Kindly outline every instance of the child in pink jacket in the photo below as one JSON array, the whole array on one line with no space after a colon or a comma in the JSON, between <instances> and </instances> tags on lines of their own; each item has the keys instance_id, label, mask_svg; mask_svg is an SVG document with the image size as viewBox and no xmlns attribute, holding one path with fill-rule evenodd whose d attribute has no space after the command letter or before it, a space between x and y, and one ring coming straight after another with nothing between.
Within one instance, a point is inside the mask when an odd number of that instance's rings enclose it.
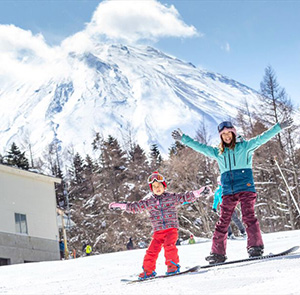
<instances>
[{"instance_id":1,"label":"child in pink jacket","mask_svg":"<svg viewBox=\"0 0 300 295\"><path fill-rule=\"evenodd\" d=\"M176 245L176 241L178 240L178 231L179 225L176 206L188 202L194 202L198 197L202 196L211 195L212 191L209 187L204 187L198 190L181 194L172 193L166 192L167 185L164 177L157 171L154 171L148 178L148 183L153 194L149 197L138 202L126 203L111 203L109 206L110 209L115 208L119 208L131 213L139 213L146 210L150 213L150 220L152 224L154 233L153 232L152 240L146 252L143 263L143 272L139 275L139 279L143 280L143 279L156 276L156 261L157 259L162 247L164 247L165 255L165 263L167 266L167 270L166 274L173 274L180 271L178 252Z\"/></svg>"}]
</instances>

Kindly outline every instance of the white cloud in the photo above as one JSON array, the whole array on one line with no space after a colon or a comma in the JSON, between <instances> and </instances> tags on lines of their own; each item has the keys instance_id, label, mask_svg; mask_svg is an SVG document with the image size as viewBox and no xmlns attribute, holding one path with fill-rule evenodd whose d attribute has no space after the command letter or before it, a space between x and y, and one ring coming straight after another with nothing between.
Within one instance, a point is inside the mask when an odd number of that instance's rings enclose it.
<instances>
[{"instance_id":1,"label":"white cloud","mask_svg":"<svg viewBox=\"0 0 300 295\"><path fill-rule=\"evenodd\" d=\"M0 25L0 72L3 74L1 79L8 79L12 81L18 79L27 80L42 79L51 73L54 73L63 75L70 70L66 57L68 53L74 51L78 53L84 52L88 50L92 50L97 42L106 40L115 41L121 41L125 43L133 43L146 40L156 41L160 38L169 37L176 37L180 38L200 36L194 26L189 26L184 23L175 7L171 5L168 7L155 0L140 1L126 0L112 1L114 0L105 0L99 4L92 17L91 22L87 23L85 29L65 39L60 46L49 46L44 39L42 34L33 34L28 30L24 30L13 25Z\"/></svg>"},{"instance_id":2,"label":"white cloud","mask_svg":"<svg viewBox=\"0 0 300 295\"><path fill-rule=\"evenodd\" d=\"M226 44L221 46L221 49L227 52L230 52L231 48L230 49L230 45L227 41Z\"/></svg>"},{"instance_id":3,"label":"white cloud","mask_svg":"<svg viewBox=\"0 0 300 295\"><path fill-rule=\"evenodd\" d=\"M93 41L92 43L93 38L86 33L86 31L81 31L67 38L61 43L61 47L64 52L66 53L74 51L78 53L82 53L89 50L93 48Z\"/></svg>"},{"instance_id":4,"label":"white cloud","mask_svg":"<svg viewBox=\"0 0 300 295\"><path fill-rule=\"evenodd\" d=\"M33 36L30 31L26 31L13 25L0 25L0 49L2 53L7 52L5 53L11 52L12 49L15 54L17 52L13 49L16 47L18 49L26 48L26 49L34 51L38 55L47 54L47 47L44 40L43 36L40 34Z\"/></svg>"},{"instance_id":5,"label":"white cloud","mask_svg":"<svg viewBox=\"0 0 300 295\"><path fill-rule=\"evenodd\" d=\"M61 61L62 53L60 47L51 47L47 45L42 35L40 34L34 35L29 31L24 30L13 25L0 25L0 71L7 80L15 80L19 79L23 80L36 79L42 79L48 75L52 71L59 73L57 65L62 63L57 60ZM61 71L61 66L59 66L59 67Z\"/></svg>"},{"instance_id":6,"label":"white cloud","mask_svg":"<svg viewBox=\"0 0 300 295\"><path fill-rule=\"evenodd\" d=\"M155 0L141 1L127 0L119 1L107 0L100 3L95 12L90 23L86 27L86 32L93 36L103 36L106 38L111 39L124 40L130 43L133 43L145 39L155 41L160 38L167 37L193 37L199 35L195 27L186 25L181 19L179 14L175 7L172 5L168 7Z\"/></svg>"}]
</instances>

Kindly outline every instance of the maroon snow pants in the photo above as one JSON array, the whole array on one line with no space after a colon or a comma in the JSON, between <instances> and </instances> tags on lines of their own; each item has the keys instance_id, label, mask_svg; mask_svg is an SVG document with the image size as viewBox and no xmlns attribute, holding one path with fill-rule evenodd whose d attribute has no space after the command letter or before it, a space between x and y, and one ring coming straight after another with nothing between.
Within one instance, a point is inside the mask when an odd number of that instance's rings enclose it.
<instances>
[{"instance_id":1,"label":"maroon snow pants","mask_svg":"<svg viewBox=\"0 0 300 295\"><path fill-rule=\"evenodd\" d=\"M230 223L233 212L239 202L241 203L242 219L243 223L246 225L247 239L247 249L253 246L263 246L263 242L260 229L259 223L255 215L254 207L256 200L257 194L253 192L240 192L235 194L222 196L222 201L221 205L220 218L215 227L215 231L213 237L213 242L212 246L211 253L214 253L224 255L226 254L227 235L227 231Z\"/></svg>"}]
</instances>

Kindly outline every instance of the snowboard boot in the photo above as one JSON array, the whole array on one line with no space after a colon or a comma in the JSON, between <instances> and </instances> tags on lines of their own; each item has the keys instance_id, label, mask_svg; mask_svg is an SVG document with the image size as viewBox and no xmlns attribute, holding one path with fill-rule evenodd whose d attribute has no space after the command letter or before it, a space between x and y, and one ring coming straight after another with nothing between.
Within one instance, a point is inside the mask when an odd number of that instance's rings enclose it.
<instances>
[{"instance_id":1,"label":"snowboard boot","mask_svg":"<svg viewBox=\"0 0 300 295\"><path fill-rule=\"evenodd\" d=\"M145 270L139 275L138 279L141 280L143 280L149 278L154 277L156 276L156 272L154 271L149 271Z\"/></svg>"},{"instance_id":2,"label":"snowboard boot","mask_svg":"<svg viewBox=\"0 0 300 295\"><path fill-rule=\"evenodd\" d=\"M204 259L210 263L208 264L216 264L226 262L224 261L228 258L226 256L221 254L212 253Z\"/></svg>"},{"instance_id":3,"label":"snowboard boot","mask_svg":"<svg viewBox=\"0 0 300 295\"><path fill-rule=\"evenodd\" d=\"M258 257L263 255L264 249L263 251L264 247L265 246L252 246L254 247L250 247L248 250L248 252L249 258L254 257Z\"/></svg>"},{"instance_id":4,"label":"snowboard boot","mask_svg":"<svg viewBox=\"0 0 300 295\"><path fill-rule=\"evenodd\" d=\"M180 272L180 266L179 264L175 264L175 263L171 261L172 265L168 265L168 266L166 274L167 275L175 274Z\"/></svg>"}]
</instances>

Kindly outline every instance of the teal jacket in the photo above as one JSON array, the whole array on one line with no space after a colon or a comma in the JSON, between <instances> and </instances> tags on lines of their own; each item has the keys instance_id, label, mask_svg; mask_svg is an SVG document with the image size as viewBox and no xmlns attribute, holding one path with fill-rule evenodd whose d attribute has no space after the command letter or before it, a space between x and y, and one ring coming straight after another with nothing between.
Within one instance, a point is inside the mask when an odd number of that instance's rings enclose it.
<instances>
[{"instance_id":1,"label":"teal jacket","mask_svg":"<svg viewBox=\"0 0 300 295\"><path fill-rule=\"evenodd\" d=\"M220 203L221 205L222 201L222 186L220 185L218 185L218 187L215 192L214 195L214 199L212 208L217 210L218 204Z\"/></svg>"},{"instance_id":2,"label":"teal jacket","mask_svg":"<svg viewBox=\"0 0 300 295\"><path fill-rule=\"evenodd\" d=\"M215 159L218 163L221 175L221 180L223 195L233 194L244 191L250 191L255 192L252 168L252 162L254 151L281 131L280 123L278 123L263 133L249 140L242 140L244 139L237 140L236 146L233 150L226 148L221 155L219 148L206 145L194 140L185 134L182 137L181 142L194 150L203 154L208 157Z\"/></svg>"}]
</instances>

